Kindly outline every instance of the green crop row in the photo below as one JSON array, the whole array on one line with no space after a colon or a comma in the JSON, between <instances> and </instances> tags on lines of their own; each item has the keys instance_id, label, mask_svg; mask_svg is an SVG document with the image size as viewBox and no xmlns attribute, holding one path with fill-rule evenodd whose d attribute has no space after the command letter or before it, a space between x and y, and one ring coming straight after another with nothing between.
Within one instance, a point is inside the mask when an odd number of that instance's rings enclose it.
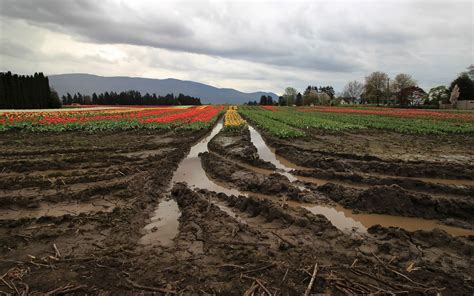
<instances>
[{"instance_id":1,"label":"green crop row","mask_svg":"<svg viewBox=\"0 0 474 296\"><path fill-rule=\"evenodd\" d=\"M402 133L415 134L433 134L456 133L470 133L474 132L474 125L469 122L457 122L448 120L428 119L395 117L378 115L348 114L340 113L318 112L308 112L306 116L315 117L322 119L330 120L344 124L351 124L368 128L391 130Z\"/></svg>"},{"instance_id":2,"label":"green crop row","mask_svg":"<svg viewBox=\"0 0 474 296\"><path fill-rule=\"evenodd\" d=\"M466 121L441 120L436 118L408 118L378 115L354 114L342 113L320 112L316 111L310 112L300 112L297 108L279 107L277 113L257 107L246 107L238 110L258 124L269 125L263 129L272 129L275 136L279 136L280 132L274 129L282 127L276 123L284 124L283 129L287 130L294 127L298 130L317 129L338 130L372 128L386 130L390 130L402 133L413 134L436 134L459 133L474 133L474 126L472 122ZM258 116L258 120L254 119Z\"/></svg>"},{"instance_id":3,"label":"green crop row","mask_svg":"<svg viewBox=\"0 0 474 296\"><path fill-rule=\"evenodd\" d=\"M334 119L324 118L317 116L308 116L308 113L297 112L293 111L287 112L265 112L263 115L270 118L284 123L297 128L306 129L312 128L333 130L354 129L365 128L362 125L348 122L346 123L335 120Z\"/></svg>"},{"instance_id":4,"label":"green crop row","mask_svg":"<svg viewBox=\"0 0 474 296\"><path fill-rule=\"evenodd\" d=\"M305 136L305 133L302 131L294 128L284 123L271 118L265 116L266 114L271 112L269 111L265 111L259 108L251 107L239 107L238 111L244 118L258 126L260 128L279 138L293 138Z\"/></svg>"}]
</instances>

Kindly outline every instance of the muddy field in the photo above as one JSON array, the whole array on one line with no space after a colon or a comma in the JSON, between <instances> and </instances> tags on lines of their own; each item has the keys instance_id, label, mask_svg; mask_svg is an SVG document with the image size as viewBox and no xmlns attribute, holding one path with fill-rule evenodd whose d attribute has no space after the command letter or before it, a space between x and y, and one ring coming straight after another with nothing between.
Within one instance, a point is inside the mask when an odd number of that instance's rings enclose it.
<instances>
[{"instance_id":1,"label":"muddy field","mask_svg":"<svg viewBox=\"0 0 474 296\"><path fill-rule=\"evenodd\" d=\"M411 136L371 131L352 133L314 131L309 137L290 141L277 139L251 127L231 132L221 130L223 124L219 121L212 130L192 133L167 131L139 131L94 134L76 133L49 134L11 133L0 134L0 291L13 294L130 294L145 293L195 295L240 295L381 294L471 295L474 290L474 200L474 175L473 138L465 136Z\"/></svg>"}]
</instances>

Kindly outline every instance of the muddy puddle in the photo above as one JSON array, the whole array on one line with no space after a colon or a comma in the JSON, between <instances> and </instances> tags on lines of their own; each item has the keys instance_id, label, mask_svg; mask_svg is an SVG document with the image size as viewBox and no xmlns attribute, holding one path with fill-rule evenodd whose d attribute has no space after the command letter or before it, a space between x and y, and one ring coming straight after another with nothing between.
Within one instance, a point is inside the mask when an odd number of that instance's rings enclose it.
<instances>
[{"instance_id":1,"label":"muddy puddle","mask_svg":"<svg viewBox=\"0 0 474 296\"><path fill-rule=\"evenodd\" d=\"M364 233L372 226L379 224L385 227L398 227L410 231L423 230L430 231L436 228L441 229L454 236L461 236L474 235L474 230L472 230L455 227L440 224L438 220L432 220L416 218L365 213L357 214L353 213L351 209L346 209L338 205L333 207L325 206L311 206L305 205L303 207L315 214L319 214L323 215L331 221L331 223L339 229L345 231L351 230Z\"/></svg>"},{"instance_id":2,"label":"muddy puddle","mask_svg":"<svg viewBox=\"0 0 474 296\"><path fill-rule=\"evenodd\" d=\"M178 205L176 201L172 199L168 199L160 202L149 224L145 226L145 231L147 232L144 236L143 235L138 243L146 245L152 244L150 245L158 244L163 246L167 246L172 245L174 238L178 232L179 224L178 220L181 214Z\"/></svg>"},{"instance_id":3,"label":"muddy puddle","mask_svg":"<svg viewBox=\"0 0 474 296\"><path fill-rule=\"evenodd\" d=\"M218 192L222 192L228 195L239 195L240 191L224 187L210 180L202 167L199 154L208 151L208 143L223 127L223 123L221 119L214 127L211 132L192 146L188 155L182 160L174 174L169 189L176 183L181 182L185 182L192 188L196 189L200 188ZM163 245L170 244L178 232L180 212L177 203L174 201L164 201L159 204L149 224L145 228L145 235L141 238L140 243L153 245L156 244Z\"/></svg>"},{"instance_id":4,"label":"muddy puddle","mask_svg":"<svg viewBox=\"0 0 474 296\"><path fill-rule=\"evenodd\" d=\"M287 166L279 160L274 152L267 146L262 137L253 127L249 125L248 127L250 132L251 141L256 148L259 156L262 160L267 161L275 165L277 169L278 173L279 173L285 176L292 182L298 180L295 176L289 173L293 168Z\"/></svg>"},{"instance_id":5,"label":"muddy puddle","mask_svg":"<svg viewBox=\"0 0 474 296\"><path fill-rule=\"evenodd\" d=\"M102 200L98 201L93 201L86 203L50 203L40 202L35 208L17 208L13 207L0 210L0 220L16 220L24 218L30 219L33 218L39 218L44 216L55 217L63 216L68 214L71 215L87 214L101 212L113 212L111 211L120 204L116 203L113 203L109 201Z\"/></svg>"},{"instance_id":6,"label":"muddy puddle","mask_svg":"<svg viewBox=\"0 0 474 296\"><path fill-rule=\"evenodd\" d=\"M183 182L187 183L191 188L198 188L205 189L217 192L222 192L228 195L239 195L240 191L223 187L209 179L201 165L201 161L198 155L204 152L208 152L208 148L207 146L209 142L223 127L223 123L221 119L214 127L211 132L197 143L191 147L189 154L186 157L179 165L172 178L171 187L173 183Z\"/></svg>"},{"instance_id":7,"label":"muddy puddle","mask_svg":"<svg viewBox=\"0 0 474 296\"><path fill-rule=\"evenodd\" d=\"M376 214L354 214L351 209L346 209L339 205L336 206L306 205L296 202L289 202L289 206L298 206L303 207L315 214L320 214L325 216L334 226L343 231L351 230L364 233L372 226L379 224L385 227L399 227L410 231L421 230L431 231L435 228L442 229L454 236L469 235L474 235L474 231L466 229L439 224L439 220L433 220ZM259 157L274 164L278 169L282 170L291 181L299 180L319 185L323 185L329 182L351 187L363 189L369 188L369 185L340 182L332 180L320 179L310 177L294 176L289 172L293 169L308 169L299 166L275 154L275 149L270 148L264 141L262 137L253 127L249 126L252 143L256 146ZM437 182L443 184L448 184L469 185L473 181L465 180L450 180L423 178L412 178L430 182ZM259 193L259 197L268 198Z\"/></svg>"},{"instance_id":8,"label":"muddy puddle","mask_svg":"<svg viewBox=\"0 0 474 296\"><path fill-rule=\"evenodd\" d=\"M454 236L465 235L474 235L474 231L440 224L435 220L429 220L377 214L354 214L350 209L345 209L341 206L327 206L307 204L291 201L286 201L290 207L303 207L315 214L324 215L334 226L343 231L354 231L360 233L366 233L369 227L379 224L385 227L399 227L410 231L421 230L432 230L439 227ZM252 195L278 202L277 197L239 191L208 177L201 164L199 154L208 151L208 143L223 127L222 120L217 123L209 134L192 146L188 155L182 161L174 173L170 187L175 183L184 182L193 189L203 189L238 196L247 196ZM178 232L180 212L177 203L173 200L166 200L159 204L150 223L145 228L146 233L139 242L146 245L170 245ZM276 155L274 150L267 146L262 137L253 127L249 126L251 140L257 149L258 154L260 158L275 165L277 172L286 176L291 182L299 180L321 185L326 184L329 180L319 179L308 177L294 176L289 172L293 169L307 169L296 165ZM228 207L219 202L212 202L223 211L240 222L246 224L245 218L239 215L235 210ZM258 169L251 166L244 166L259 173L268 174L272 171ZM369 186L350 185L345 183L342 185L364 188Z\"/></svg>"}]
</instances>

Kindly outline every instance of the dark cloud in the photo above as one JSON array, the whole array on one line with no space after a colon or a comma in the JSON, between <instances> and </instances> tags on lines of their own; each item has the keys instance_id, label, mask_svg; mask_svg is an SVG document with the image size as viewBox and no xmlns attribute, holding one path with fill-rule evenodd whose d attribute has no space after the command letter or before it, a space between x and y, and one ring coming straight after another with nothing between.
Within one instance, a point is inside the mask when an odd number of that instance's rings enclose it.
<instances>
[{"instance_id":1,"label":"dark cloud","mask_svg":"<svg viewBox=\"0 0 474 296\"><path fill-rule=\"evenodd\" d=\"M52 39L38 40L37 44L56 43L54 35L46 32L59 32L73 39L70 43L98 46L111 45L121 47L130 45L139 47L126 51L127 59L149 67L162 68L170 73L192 73L198 77L218 77L221 70L221 79L250 79L258 81L277 79L285 82L285 76L298 83L310 79L339 83L343 80L361 79L370 71L381 70L392 74L401 71L429 77L429 83L445 80L472 63L472 1L370 1L346 1L250 2L229 1L209 2L178 2L143 0L139 1L47 0L0 0L0 43L1 66L14 64L7 59L15 59L16 64L23 58L40 62L59 60L64 63L78 64L81 59L93 66L102 65L103 71L109 67L109 57L90 49L90 54L85 55L82 48L68 48L71 54L53 56L32 42L25 42L39 32ZM30 25L17 30L14 26L20 27L20 22ZM415 77L422 83L423 77Z\"/></svg>"},{"instance_id":2,"label":"dark cloud","mask_svg":"<svg viewBox=\"0 0 474 296\"><path fill-rule=\"evenodd\" d=\"M227 10L224 14L212 13L210 8L204 15L185 9L186 3L177 4L179 14L169 15L165 10L170 8L156 4L150 7L155 13L141 13L121 2L78 0L65 1L59 0L24 0L22 1L3 1L0 14L5 17L25 20L33 24L54 30L73 34L78 38L92 42L112 44L129 44L161 48L172 50L231 58L287 67L310 68L326 71L351 71L360 66L357 62L352 59L341 58L340 55L319 51L309 50L303 51L294 44L285 43L281 38L279 30L267 31L265 35L260 35L259 28L252 28L249 24L251 20L246 22L232 16L233 11ZM206 27L193 27L192 19L199 24L205 23ZM338 49L332 49L328 52L337 53ZM244 37L249 32L250 38Z\"/></svg>"}]
</instances>

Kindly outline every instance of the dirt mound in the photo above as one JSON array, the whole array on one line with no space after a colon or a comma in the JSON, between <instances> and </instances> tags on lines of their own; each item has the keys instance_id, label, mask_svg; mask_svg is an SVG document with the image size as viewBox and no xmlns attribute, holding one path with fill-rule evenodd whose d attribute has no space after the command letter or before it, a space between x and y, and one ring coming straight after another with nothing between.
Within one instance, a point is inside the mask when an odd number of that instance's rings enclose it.
<instances>
[{"instance_id":1,"label":"dirt mound","mask_svg":"<svg viewBox=\"0 0 474 296\"><path fill-rule=\"evenodd\" d=\"M382 177L353 172L337 172L332 169L325 170L321 169L313 169L309 170L293 170L292 173L299 176L327 179L334 180L338 180L355 184L362 184L374 186L377 185L384 185L388 186L393 185L397 185L405 189L410 190L427 192L439 194L448 194L470 196L474 196L474 186L468 185L451 185L426 182L422 180L397 177Z\"/></svg>"},{"instance_id":2,"label":"dirt mound","mask_svg":"<svg viewBox=\"0 0 474 296\"><path fill-rule=\"evenodd\" d=\"M472 224L474 208L474 202L469 199L445 198L435 198L427 194L407 191L397 185L385 186L375 186L365 190L348 187L331 183L317 187L318 190L325 193L333 200L349 208L375 213L414 217L421 217L429 219L438 218L457 218L466 220Z\"/></svg>"},{"instance_id":3,"label":"dirt mound","mask_svg":"<svg viewBox=\"0 0 474 296\"><path fill-rule=\"evenodd\" d=\"M318 196L308 191L303 191L291 183L285 176L275 173L268 175L264 175L245 168L237 164L215 154L206 152L200 155L202 164L205 171L211 178L228 183L242 191L247 191L251 192L277 196L281 197L285 196L289 199L298 201L313 202L317 200Z\"/></svg>"},{"instance_id":4,"label":"dirt mound","mask_svg":"<svg viewBox=\"0 0 474 296\"><path fill-rule=\"evenodd\" d=\"M211 151L219 154L251 165L257 167L269 170L274 170L275 166L271 163L260 159L256 148L251 141L250 134L248 127L247 127L236 130L228 131L224 130L220 131L209 143L208 146Z\"/></svg>"},{"instance_id":5,"label":"dirt mound","mask_svg":"<svg viewBox=\"0 0 474 296\"><path fill-rule=\"evenodd\" d=\"M463 165L458 163L417 161L384 160L369 156L348 155L337 153L301 149L303 148L292 145L281 144L276 148L276 153L300 166L325 170L333 170L336 172L354 172L378 174L389 174L395 176L445 178L474 180L474 166L467 163Z\"/></svg>"}]
</instances>

